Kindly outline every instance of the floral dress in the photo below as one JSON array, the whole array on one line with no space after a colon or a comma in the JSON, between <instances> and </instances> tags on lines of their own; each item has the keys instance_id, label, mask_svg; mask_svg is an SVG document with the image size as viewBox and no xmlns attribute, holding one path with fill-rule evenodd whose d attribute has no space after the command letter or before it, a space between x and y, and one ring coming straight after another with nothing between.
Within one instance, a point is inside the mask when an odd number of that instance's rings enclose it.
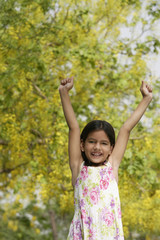
<instances>
[{"instance_id":1,"label":"floral dress","mask_svg":"<svg viewBox=\"0 0 160 240\"><path fill-rule=\"evenodd\" d=\"M89 166L85 166L83 161L81 166L79 175L76 181L74 192L74 199L75 211L73 219L70 227L69 234L67 240L124 240L122 223L121 216L120 201L119 197L118 186L114 176L111 164L108 161L105 165L97 167Z\"/></svg>"}]
</instances>

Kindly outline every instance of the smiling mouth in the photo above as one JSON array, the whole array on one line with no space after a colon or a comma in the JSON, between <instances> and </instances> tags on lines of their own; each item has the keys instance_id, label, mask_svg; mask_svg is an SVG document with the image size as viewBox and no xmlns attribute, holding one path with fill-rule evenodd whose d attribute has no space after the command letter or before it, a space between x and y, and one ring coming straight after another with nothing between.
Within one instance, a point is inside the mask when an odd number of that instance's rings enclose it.
<instances>
[{"instance_id":1,"label":"smiling mouth","mask_svg":"<svg viewBox=\"0 0 160 240\"><path fill-rule=\"evenodd\" d=\"M98 157L102 155L102 153L91 153L92 156Z\"/></svg>"}]
</instances>

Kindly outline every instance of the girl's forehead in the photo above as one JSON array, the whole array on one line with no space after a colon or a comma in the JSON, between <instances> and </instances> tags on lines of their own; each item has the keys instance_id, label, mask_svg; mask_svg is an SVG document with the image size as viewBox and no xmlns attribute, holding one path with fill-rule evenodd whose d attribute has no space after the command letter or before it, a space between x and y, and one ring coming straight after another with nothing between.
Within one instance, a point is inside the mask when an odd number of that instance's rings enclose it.
<instances>
[{"instance_id":1,"label":"girl's forehead","mask_svg":"<svg viewBox=\"0 0 160 240\"><path fill-rule=\"evenodd\" d=\"M106 140L104 139L108 140L109 140L109 139L107 135L104 131L105 130L95 130L97 131L93 131L89 133L87 138L92 138L101 139Z\"/></svg>"}]
</instances>

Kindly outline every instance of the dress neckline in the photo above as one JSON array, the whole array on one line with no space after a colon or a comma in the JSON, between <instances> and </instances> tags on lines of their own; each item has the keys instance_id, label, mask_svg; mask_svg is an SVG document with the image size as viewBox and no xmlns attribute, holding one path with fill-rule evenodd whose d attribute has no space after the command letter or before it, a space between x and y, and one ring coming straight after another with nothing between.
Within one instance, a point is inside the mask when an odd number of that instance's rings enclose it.
<instances>
[{"instance_id":1,"label":"dress neckline","mask_svg":"<svg viewBox=\"0 0 160 240\"><path fill-rule=\"evenodd\" d=\"M111 166L111 164L108 159L104 164L98 166L90 165L92 166L85 165L85 161L83 161L83 166L89 167L92 168L101 168L105 167L109 165Z\"/></svg>"}]
</instances>

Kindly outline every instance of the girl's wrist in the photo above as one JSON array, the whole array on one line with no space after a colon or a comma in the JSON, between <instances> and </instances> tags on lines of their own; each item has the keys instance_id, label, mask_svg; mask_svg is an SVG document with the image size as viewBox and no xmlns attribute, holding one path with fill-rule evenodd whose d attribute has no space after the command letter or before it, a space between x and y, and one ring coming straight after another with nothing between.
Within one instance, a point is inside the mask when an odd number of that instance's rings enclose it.
<instances>
[{"instance_id":1,"label":"girl's wrist","mask_svg":"<svg viewBox=\"0 0 160 240\"><path fill-rule=\"evenodd\" d=\"M152 100L152 95L145 95L144 94L143 99L150 103Z\"/></svg>"},{"instance_id":2,"label":"girl's wrist","mask_svg":"<svg viewBox=\"0 0 160 240\"><path fill-rule=\"evenodd\" d=\"M64 86L60 86L59 88L59 92L62 93L68 93L70 91Z\"/></svg>"}]
</instances>

